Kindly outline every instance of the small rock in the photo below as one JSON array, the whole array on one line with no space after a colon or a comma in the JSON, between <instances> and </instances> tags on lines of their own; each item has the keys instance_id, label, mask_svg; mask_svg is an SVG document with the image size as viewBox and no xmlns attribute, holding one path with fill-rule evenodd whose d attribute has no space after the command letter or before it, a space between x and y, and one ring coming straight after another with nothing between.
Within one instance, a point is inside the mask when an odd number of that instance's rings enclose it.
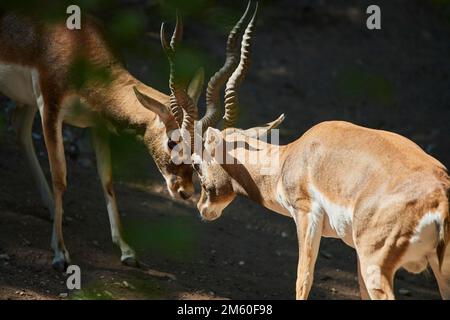
<instances>
[{"instance_id":1,"label":"small rock","mask_svg":"<svg viewBox=\"0 0 450 320\"><path fill-rule=\"evenodd\" d=\"M288 236L288 234L287 233L283 231L282 233L281 231L281 237L283 238L287 238Z\"/></svg>"},{"instance_id":2,"label":"small rock","mask_svg":"<svg viewBox=\"0 0 450 320\"><path fill-rule=\"evenodd\" d=\"M399 290L399 294L406 296L410 296L411 295L411 291L407 289L403 288L400 288Z\"/></svg>"},{"instance_id":3,"label":"small rock","mask_svg":"<svg viewBox=\"0 0 450 320\"><path fill-rule=\"evenodd\" d=\"M65 216L65 220L68 222L72 222L75 220L73 218L69 216Z\"/></svg>"},{"instance_id":4,"label":"small rock","mask_svg":"<svg viewBox=\"0 0 450 320\"><path fill-rule=\"evenodd\" d=\"M95 246L99 247L99 242L95 240L92 242Z\"/></svg>"},{"instance_id":5,"label":"small rock","mask_svg":"<svg viewBox=\"0 0 450 320\"><path fill-rule=\"evenodd\" d=\"M243 261L239 261L238 265L239 264L241 266L245 265L245 262Z\"/></svg>"},{"instance_id":6,"label":"small rock","mask_svg":"<svg viewBox=\"0 0 450 320\"><path fill-rule=\"evenodd\" d=\"M131 290L135 290L135 287L131 284L126 281L123 281L122 283L124 287L129 289Z\"/></svg>"},{"instance_id":7,"label":"small rock","mask_svg":"<svg viewBox=\"0 0 450 320\"><path fill-rule=\"evenodd\" d=\"M9 255L5 254L0 254L0 260L3 261L9 261L10 259Z\"/></svg>"},{"instance_id":8,"label":"small rock","mask_svg":"<svg viewBox=\"0 0 450 320\"><path fill-rule=\"evenodd\" d=\"M328 259L332 259L333 257L333 255L325 251L321 251L320 253L324 258Z\"/></svg>"},{"instance_id":9,"label":"small rock","mask_svg":"<svg viewBox=\"0 0 450 320\"><path fill-rule=\"evenodd\" d=\"M338 292L336 288L331 288L331 292L334 294Z\"/></svg>"},{"instance_id":10,"label":"small rock","mask_svg":"<svg viewBox=\"0 0 450 320\"><path fill-rule=\"evenodd\" d=\"M68 297L68 293L60 293L58 296L61 298L67 298Z\"/></svg>"},{"instance_id":11,"label":"small rock","mask_svg":"<svg viewBox=\"0 0 450 320\"><path fill-rule=\"evenodd\" d=\"M113 298L113 294L110 292L106 290L104 291L104 295L110 298Z\"/></svg>"}]
</instances>

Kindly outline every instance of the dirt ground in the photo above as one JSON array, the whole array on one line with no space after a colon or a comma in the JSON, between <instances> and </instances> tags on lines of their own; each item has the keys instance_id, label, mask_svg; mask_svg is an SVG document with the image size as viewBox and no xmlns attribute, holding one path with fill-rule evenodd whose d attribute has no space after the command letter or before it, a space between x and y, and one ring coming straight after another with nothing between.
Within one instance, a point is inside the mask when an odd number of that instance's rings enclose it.
<instances>
[{"instance_id":1,"label":"dirt ground","mask_svg":"<svg viewBox=\"0 0 450 320\"><path fill-rule=\"evenodd\" d=\"M220 220L209 223L202 222L195 207L195 199L185 202L171 200L150 158L128 138L115 138L113 153L118 201L129 243L137 250L143 267L139 269L121 266L119 251L111 244L108 217L92 156L88 150L68 161L68 189L65 199L65 241L74 263L82 269L82 290L70 292L66 289L65 276L51 269L52 253L50 249L51 224L47 210L42 207L21 151L13 134L5 125L0 132L0 299L293 299L295 295L295 277L298 251L293 220L275 214L244 199L239 199L228 208ZM365 29L365 1L282 1L263 1L256 33L253 67L242 91L242 127L270 121L284 111L287 116L281 135L282 142L290 141L318 122L331 119L341 119L376 128L392 130L411 138L446 165L450 164L450 131L447 123L450 118L450 28L443 10L426 1L379 1L383 16L381 31L371 32ZM354 251L339 240L323 238L311 295L311 299L359 299ZM185 41L211 59L210 64L217 67L223 57L224 35L203 23L187 21ZM399 271L395 283L397 297L401 299L438 299L439 295L432 273L412 275ZM166 64L163 56L156 56L153 61L129 60L130 70L140 78L167 93L166 78L160 79L154 70ZM161 19L157 17L148 24L148 40L156 48L160 48L156 34ZM49 168L37 126L35 140L44 168ZM128 143L133 146L125 157L123 146ZM0 99L1 105L10 105L6 99ZM238 11L240 7L234 0L233 8Z\"/></svg>"}]
</instances>

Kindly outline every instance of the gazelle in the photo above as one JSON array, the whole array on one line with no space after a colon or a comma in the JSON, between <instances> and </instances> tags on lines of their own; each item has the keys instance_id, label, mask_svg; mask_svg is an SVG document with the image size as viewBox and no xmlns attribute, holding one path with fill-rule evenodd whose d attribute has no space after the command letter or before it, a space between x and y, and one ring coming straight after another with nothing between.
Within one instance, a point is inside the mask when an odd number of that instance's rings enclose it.
<instances>
[{"instance_id":1,"label":"gazelle","mask_svg":"<svg viewBox=\"0 0 450 320\"><path fill-rule=\"evenodd\" d=\"M199 72L188 87L183 83L176 81L174 55L182 33L182 24L178 19L170 46L164 36L164 28L161 29L162 43L171 63L170 97L144 84L130 74L113 54L97 24L92 18L84 18L81 30L68 30L64 23L45 23L10 12L0 12L0 91L17 103L13 119L43 202L49 208L53 221L52 247L54 251L53 267L63 271L70 261L68 252L64 244L62 231L63 195L66 189L66 163L64 153L62 134L63 123L84 128L90 127L97 162L98 172L102 183L110 221L113 242L120 246L122 263L133 265L137 263L133 249L124 241L113 187L109 140L110 131L119 128L132 129L140 136L165 180L171 195L187 199L194 191L192 183L192 168L190 164L175 164L171 158L172 150L180 145L185 132L192 133L193 121L198 119L196 104L203 85L203 74ZM210 79L206 93L207 112L198 122L203 127L214 126L217 122L217 113L220 109L219 95L221 88L236 64L238 57L236 50L236 38L240 36L242 21L247 18L248 9L229 35L225 65ZM112 76L111 82L90 81L78 90L70 84L70 68L76 59L83 59L96 68L106 68ZM47 182L35 153L31 136L32 124L37 110L40 114L52 177L52 192ZM183 133L175 140L171 138L179 130Z\"/></svg>"},{"instance_id":2,"label":"gazelle","mask_svg":"<svg viewBox=\"0 0 450 320\"><path fill-rule=\"evenodd\" d=\"M220 217L223 211L238 195L246 197L276 212L293 218L296 224L299 244L299 260L297 272L296 295L297 299L307 299L310 290L321 236L339 238L357 251L359 283L362 298L383 299L394 299L393 280L396 271L402 267L411 272L416 273L423 271L429 264L434 272L443 298L450 299L450 250L447 246L450 234L449 202L450 194L450 179L446 168L439 161L428 155L418 146L406 138L391 132L366 128L342 121L331 121L316 125L291 144L280 146L262 141L260 137L281 123L283 116L263 127L244 130L233 128L234 122L227 122L224 130L208 128L204 137L204 152L192 156L193 166L201 181L202 193L197 206L203 219L214 220ZM234 102L227 105L227 114L233 114L236 107ZM236 89L227 93L236 101ZM243 53L248 60L249 50Z\"/></svg>"},{"instance_id":3,"label":"gazelle","mask_svg":"<svg viewBox=\"0 0 450 320\"><path fill-rule=\"evenodd\" d=\"M298 299L307 299L312 284L314 268L322 236L339 238L357 251L359 283L362 297L376 299L394 299L393 281L396 270L402 267L413 273L420 273L430 264L438 282L442 297L450 300L450 250L447 246L450 232L449 208L450 190L450 179L444 166L411 141L395 133L365 128L343 121L331 121L316 125L297 140L285 146L278 146L261 141L247 131L235 129L218 130L210 127L205 134L205 155L194 154L192 158L194 167L202 183L202 194L197 206L203 219L216 220L237 195L247 197L276 212L293 218L296 224L299 244L299 260L297 274L296 295ZM272 162L280 164L269 173L262 173L262 165L247 159L258 159L265 165ZM235 163L231 164L219 162L225 157L222 147ZM252 132L260 131L256 127Z\"/></svg>"}]
</instances>

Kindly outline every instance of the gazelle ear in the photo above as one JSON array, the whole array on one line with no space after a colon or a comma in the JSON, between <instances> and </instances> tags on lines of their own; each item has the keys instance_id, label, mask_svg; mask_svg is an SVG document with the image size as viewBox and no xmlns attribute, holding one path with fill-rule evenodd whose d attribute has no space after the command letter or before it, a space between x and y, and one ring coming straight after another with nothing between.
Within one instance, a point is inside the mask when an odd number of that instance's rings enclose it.
<instances>
[{"instance_id":1,"label":"gazelle ear","mask_svg":"<svg viewBox=\"0 0 450 320\"><path fill-rule=\"evenodd\" d=\"M188 92L188 94L196 106L198 103L198 101L202 91L204 84L204 76L205 78L204 70L203 68L199 68L191 81L189 85Z\"/></svg>"},{"instance_id":2,"label":"gazelle ear","mask_svg":"<svg viewBox=\"0 0 450 320\"><path fill-rule=\"evenodd\" d=\"M135 85L133 89L138 100L144 107L158 115L162 122L166 124L170 119L171 118L171 114L167 107L163 104L151 97L147 95L140 91L139 90Z\"/></svg>"},{"instance_id":3,"label":"gazelle ear","mask_svg":"<svg viewBox=\"0 0 450 320\"><path fill-rule=\"evenodd\" d=\"M284 120L285 118L284 113L277 118L277 119L262 126L258 127L251 128L246 130L243 130L242 133L243 134L249 137L256 138L258 138L265 135L271 130L278 127Z\"/></svg>"},{"instance_id":4,"label":"gazelle ear","mask_svg":"<svg viewBox=\"0 0 450 320\"><path fill-rule=\"evenodd\" d=\"M212 155L210 156L214 156L215 150L217 146L221 141L222 140L221 131L217 129L210 127L209 127L205 133L204 144L206 152L207 151Z\"/></svg>"}]
</instances>

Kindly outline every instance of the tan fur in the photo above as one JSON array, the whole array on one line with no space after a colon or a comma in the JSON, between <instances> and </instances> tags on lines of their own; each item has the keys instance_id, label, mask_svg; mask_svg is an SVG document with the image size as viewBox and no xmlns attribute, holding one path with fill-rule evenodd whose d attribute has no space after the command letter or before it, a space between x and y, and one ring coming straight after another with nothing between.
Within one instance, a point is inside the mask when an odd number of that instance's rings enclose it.
<instances>
[{"instance_id":1,"label":"tan fur","mask_svg":"<svg viewBox=\"0 0 450 320\"><path fill-rule=\"evenodd\" d=\"M259 164L252 165L244 160L250 156L258 154L264 158L274 146L247 137L239 129L230 134L225 132L217 133L225 143L244 140L256 148L247 147L234 165L219 165L204 160L199 167L199 174L202 180L202 197L198 205L200 212L207 212L207 204L214 204L213 198L208 195L214 193L222 197L238 194L245 196L279 213L292 216L296 221L300 248L297 284L297 299L307 298L312 281L314 265L321 236L339 237L346 243L356 249L359 261L360 286L364 297L368 295L373 299L393 299L393 280L396 269L409 266L421 271L436 254L443 265L439 284L444 297L449 297L444 292L450 285L450 261L443 260L448 228L450 179L446 169L439 161L428 155L412 141L394 133L361 127L347 122L331 121L316 125L294 142L280 147L279 156L280 166L273 175L262 175ZM224 185L232 186L232 191L222 194L217 187L227 191ZM208 212L209 216L219 217L221 212ZM426 221L428 213L431 222ZM208 193L205 188L213 190ZM213 128L210 135L214 136ZM370 283L374 280L376 285Z\"/></svg>"},{"instance_id":2,"label":"tan fur","mask_svg":"<svg viewBox=\"0 0 450 320\"><path fill-rule=\"evenodd\" d=\"M50 210L54 213L54 231L52 245L55 251L54 266L60 268L67 264L69 259L62 237L62 197L66 188L66 168L62 138L62 127L64 122L82 127L92 127L95 138L96 149L103 154L97 154L99 171L107 200L114 240L121 243L122 259L134 258L134 253L122 239L120 221L112 185L111 166L109 158L108 133L102 133L106 127L113 131L117 128L132 129L143 138L144 143L167 181L171 194L178 195L179 191L186 197L193 192L191 167L187 165L176 166L170 161L169 152L165 144L171 131L179 127L170 112L164 116L164 124L159 120L162 116L149 110L168 110L169 100L168 96L142 83L131 75L117 58L106 41L98 24L90 17L84 16L81 30L68 30L64 22L46 23L12 13L0 13L0 66L17 66L27 68L38 75L38 82L34 87L42 97L43 101L39 102L39 96L35 97L36 102L24 107L34 109L39 108L52 176L53 195L49 195L47 184L38 164L29 138L24 138L35 175L44 198L54 198L54 204L47 199L43 201L53 206ZM77 89L71 81L71 66L78 59L83 59L96 68L105 68L110 71L112 82L104 83L89 79L81 89ZM145 107L138 101L133 89L135 87L148 99ZM83 107L74 111L73 104L79 101ZM31 134L31 127L26 130L18 129ZM12 87L18 92L21 88ZM9 79L0 79L5 83ZM31 121L26 121L29 127Z\"/></svg>"}]
</instances>

